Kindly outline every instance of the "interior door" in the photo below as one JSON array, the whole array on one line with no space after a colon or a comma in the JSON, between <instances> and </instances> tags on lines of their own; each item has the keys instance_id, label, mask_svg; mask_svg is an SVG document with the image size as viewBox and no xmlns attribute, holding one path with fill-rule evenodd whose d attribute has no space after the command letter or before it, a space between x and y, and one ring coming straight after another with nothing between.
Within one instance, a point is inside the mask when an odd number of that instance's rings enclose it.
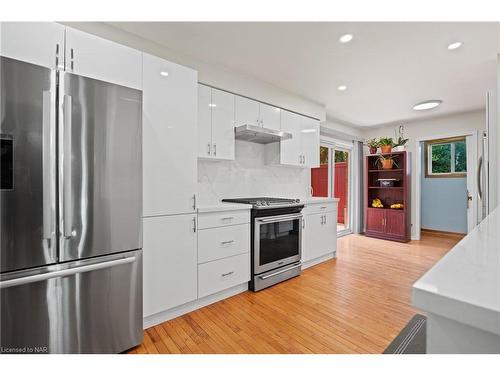
<instances>
[{"instance_id":1,"label":"interior door","mask_svg":"<svg viewBox=\"0 0 500 375\"><path fill-rule=\"evenodd\" d=\"M55 140L55 72L43 67L0 56L1 84L0 130L1 146L1 225L0 272L4 272L55 263L57 247L55 229L56 225L55 210L56 203L55 190L56 181L55 172L56 149Z\"/></svg>"},{"instance_id":2,"label":"interior door","mask_svg":"<svg viewBox=\"0 0 500 375\"><path fill-rule=\"evenodd\" d=\"M62 73L60 77L60 118L59 129L60 175L61 238L60 243L60 259L64 261L142 248L141 224L142 170L142 92L140 91L68 73Z\"/></svg>"},{"instance_id":3,"label":"interior door","mask_svg":"<svg viewBox=\"0 0 500 375\"><path fill-rule=\"evenodd\" d=\"M235 139L234 134L235 112L235 95L221 90L212 89L212 153L215 158L219 159L234 160L235 156Z\"/></svg>"}]
</instances>

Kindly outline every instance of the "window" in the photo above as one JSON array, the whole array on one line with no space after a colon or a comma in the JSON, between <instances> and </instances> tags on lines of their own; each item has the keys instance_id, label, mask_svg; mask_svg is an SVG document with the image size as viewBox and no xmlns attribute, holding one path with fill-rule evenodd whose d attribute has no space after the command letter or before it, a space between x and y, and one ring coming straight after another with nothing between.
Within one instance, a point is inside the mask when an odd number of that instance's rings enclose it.
<instances>
[{"instance_id":1,"label":"window","mask_svg":"<svg viewBox=\"0 0 500 375\"><path fill-rule=\"evenodd\" d=\"M460 137L458 138L451 138L434 140L425 142L425 151L426 170L425 177L462 177L466 176L467 169L466 150L466 142L465 137Z\"/></svg>"}]
</instances>

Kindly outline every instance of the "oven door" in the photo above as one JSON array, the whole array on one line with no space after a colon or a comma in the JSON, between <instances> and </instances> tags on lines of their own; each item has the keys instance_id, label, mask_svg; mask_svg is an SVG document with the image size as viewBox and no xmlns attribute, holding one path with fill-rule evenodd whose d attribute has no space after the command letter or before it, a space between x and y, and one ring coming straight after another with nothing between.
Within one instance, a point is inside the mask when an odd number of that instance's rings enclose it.
<instances>
[{"instance_id":1,"label":"oven door","mask_svg":"<svg viewBox=\"0 0 500 375\"><path fill-rule=\"evenodd\" d=\"M296 262L300 261L301 257L302 229L302 214L292 214L280 215L269 217L259 217L255 218L254 248L254 274L258 274Z\"/></svg>"}]
</instances>

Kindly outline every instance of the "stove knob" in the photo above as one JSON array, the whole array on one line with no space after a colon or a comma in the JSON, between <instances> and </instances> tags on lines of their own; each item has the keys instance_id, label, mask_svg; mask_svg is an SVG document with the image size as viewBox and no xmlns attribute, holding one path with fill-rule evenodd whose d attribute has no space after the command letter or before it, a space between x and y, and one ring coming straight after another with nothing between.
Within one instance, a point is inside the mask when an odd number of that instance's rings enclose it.
<instances>
[{"instance_id":1,"label":"stove knob","mask_svg":"<svg viewBox=\"0 0 500 375\"><path fill-rule=\"evenodd\" d=\"M262 202L261 201L257 201L256 204L256 206L261 206L262 204Z\"/></svg>"},{"instance_id":2,"label":"stove knob","mask_svg":"<svg viewBox=\"0 0 500 375\"><path fill-rule=\"evenodd\" d=\"M295 199L295 203L300 203L300 199Z\"/></svg>"}]
</instances>

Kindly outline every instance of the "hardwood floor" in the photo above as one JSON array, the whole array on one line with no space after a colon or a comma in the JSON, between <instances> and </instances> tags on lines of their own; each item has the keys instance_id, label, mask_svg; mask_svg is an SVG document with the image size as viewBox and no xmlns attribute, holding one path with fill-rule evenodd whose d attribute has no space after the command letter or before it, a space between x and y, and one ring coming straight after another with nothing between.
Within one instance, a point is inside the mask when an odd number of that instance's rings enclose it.
<instances>
[{"instance_id":1,"label":"hardwood floor","mask_svg":"<svg viewBox=\"0 0 500 375\"><path fill-rule=\"evenodd\" d=\"M340 238L338 242L338 258L305 270L301 276L256 293L246 292L145 330L144 343L128 352L130 353L381 353L417 311L411 305L411 285L462 238L458 235L441 235L433 233L425 233L420 241L412 241L405 244L352 235Z\"/></svg>"}]
</instances>

